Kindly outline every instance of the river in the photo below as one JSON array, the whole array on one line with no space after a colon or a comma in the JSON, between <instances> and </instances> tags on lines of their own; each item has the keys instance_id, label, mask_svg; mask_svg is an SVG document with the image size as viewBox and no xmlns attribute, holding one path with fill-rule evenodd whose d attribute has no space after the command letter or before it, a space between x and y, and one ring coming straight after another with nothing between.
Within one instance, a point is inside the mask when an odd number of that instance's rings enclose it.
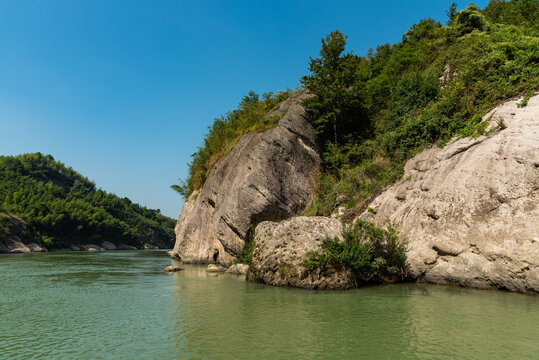
<instances>
[{"instance_id":1,"label":"river","mask_svg":"<svg viewBox=\"0 0 539 360\"><path fill-rule=\"evenodd\" d=\"M185 265L185 271L171 274L162 271L172 260L159 251L111 251L95 253L80 252L0 255L0 359L368 359L537 359L539 355L539 297L496 291L484 291L432 285L404 284L365 287L357 290L332 292L273 287L244 281L241 276L209 273L200 265Z\"/></svg>"}]
</instances>

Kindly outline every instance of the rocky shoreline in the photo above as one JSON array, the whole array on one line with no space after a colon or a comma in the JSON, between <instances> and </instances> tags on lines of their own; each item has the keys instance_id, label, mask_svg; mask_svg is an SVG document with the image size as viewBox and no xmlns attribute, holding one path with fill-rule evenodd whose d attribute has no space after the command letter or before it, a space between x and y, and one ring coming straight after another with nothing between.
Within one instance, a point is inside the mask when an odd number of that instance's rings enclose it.
<instances>
[{"instance_id":1,"label":"rocky shoreline","mask_svg":"<svg viewBox=\"0 0 539 360\"><path fill-rule=\"evenodd\" d=\"M137 247L121 243L116 244L108 241L103 241L101 245L91 244L72 244L68 247L64 248L54 248L48 249L34 242L25 244L22 240L26 227L22 221L16 217L10 215L7 229L8 233L3 240L0 241L0 254L32 253L39 252L54 252L77 251L96 251L119 250L139 250ZM158 247L146 243L143 249L158 249Z\"/></svg>"},{"instance_id":2,"label":"rocky shoreline","mask_svg":"<svg viewBox=\"0 0 539 360\"><path fill-rule=\"evenodd\" d=\"M11 236L5 239L3 244L0 244L0 254L34 253L39 252L74 252L85 251L89 252L102 251L127 250L139 250L160 249L157 247L151 247L139 248L121 243L117 244L106 241L101 244L101 246L94 244L73 244L66 248L52 248L48 249L36 243L31 243L25 244L19 239L15 239L15 236Z\"/></svg>"}]
</instances>

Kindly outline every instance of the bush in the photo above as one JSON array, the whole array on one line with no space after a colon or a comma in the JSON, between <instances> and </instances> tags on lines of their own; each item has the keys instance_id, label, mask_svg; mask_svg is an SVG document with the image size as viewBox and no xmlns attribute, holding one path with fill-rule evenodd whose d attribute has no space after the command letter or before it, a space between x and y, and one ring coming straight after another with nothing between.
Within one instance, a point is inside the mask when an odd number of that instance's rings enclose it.
<instances>
[{"instance_id":1,"label":"bush","mask_svg":"<svg viewBox=\"0 0 539 360\"><path fill-rule=\"evenodd\" d=\"M300 263L305 269L304 277L318 269L323 273L327 272L330 268L349 271L354 277L357 284L373 282L390 282L403 280L406 257L406 244L398 239L395 229L390 227L386 230L378 227L372 223L358 220L355 224L345 229L343 233L344 241L329 238L323 239L321 250L308 253L306 258Z\"/></svg>"}]
</instances>

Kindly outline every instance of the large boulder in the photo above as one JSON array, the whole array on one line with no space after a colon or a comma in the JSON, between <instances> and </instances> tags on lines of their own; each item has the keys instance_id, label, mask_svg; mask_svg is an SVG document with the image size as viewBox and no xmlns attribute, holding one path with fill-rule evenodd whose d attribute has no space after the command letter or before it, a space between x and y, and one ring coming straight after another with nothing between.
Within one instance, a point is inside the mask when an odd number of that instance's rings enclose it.
<instances>
[{"instance_id":1,"label":"large boulder","mask_svg":"<svg viewBox=\"0 0 539 360\"><path fill-rule=\"evenodd\" d=\"M117 246L113 243L108 241L103 241L103 243L101 245L102 248L106 250L117 250Z\"/></svg>"},{"instance_id":2,"label":"large boulder","mask_svg":"<svg viewBox=\"0 0 539 360\"><path fill-rule=\"evenodd\" d=\"M421 281L481 288L496 288L524 292L539 293L539 96L533 96L526 107L518 108L518 100L509 101L497 107L484 117L484 121L490 121L489 129L501 123L500 129L474 139L468 138L456 140L442 148L434 147L424 151L407 162L402 179L384 192L373 201L368 211L361 215L361 219L382 222L389 219L409 243L408 258L410 276Z\"/></svg>"},{"instance_id":3,"label":"large boulder","mask_svg":"<svg viewBox=\"0 0 539 360\"><path fill-rule=\"evenodd\" d=\"M184 205L175 229L176 239L173 256L179 257L186 263L200 263L217 262L224 265L230 263L241 251L254 226L262 221L278 221L294 215L309 202L314 191L313 173L318 167L321 160L315 148L315 140L312 128L305 117L305 110L299 103L308 95L304 92L299 92L288 99L267 116L282 115L276 127L263 132L243 135L227 156L217 162L210 171L203 187L191 195Z\"/></svg>"},{"instance_id":4,"label":"large boulder","mask_svg":"<svg viewBox=\"0 0 539 360\"><path fill-rule=\"evenodd\" d=\"M226 273L232 274L245 275L246 275L249 268L249 265L245 264L237 263L239 264L234 264L227 268Z\"/></svg>"},{"instance_id":5,"label":"large boulder","mask_svg":"<svg viewBox=\"0 0 539 360\"><path fill-rule=\"evenodd\" d=\"M117 246L117 250L137 250L137 248L135 246L129 245L123 243L119 243Z\"/></svg>"},{"instance_id":6,"label":"large boulder","mask_svg":"<svg viewBox=\"0 0 539 360\"><path fill-rule=\"evenodd\" d=\"M3 241L3 243L0 243L0 253L30 253L31 251L26 245L22 243L21 239L18 236L14 235L8 235Z\"/></svg>"},{"instance_id":7,"label":"large boulder","mask_svg":"<svg viewBox=\"0 0 539 360\"><path fill-rule=\"evenodd\" d=\"M0 211L0 253L27 253L32 251L27 246L22 243L21 238L25 234L26 226L22 220L6 212Z\"/></svg>"},{"instance_id":8,"label":"large boulder","mask_svg":"<svg viewBox=\"0 0 539 360\"><path fill-rule=\"evenodd\" d=\"M87 245L83 245L84 249L84 250L93 252L94 251L101 251L105 250L105 249L101 247L94 244L85 244Z\"/></svg>"},{"instance_id":9,"label":"large boulder","mask_svg":"<svg viewBox=\"0 0 539 360\"><path fill-rule=\"evenodd\" d=\"M31 252L47 252L47 249L34 242L35 243L31 243L27 244L26 245Z\"/></svg>"},{"instance_id":10,"label":"large boulder","mask_svg":"<svg viewBox=\"0 0 539 360\"><path fill-rule=\"evenodd\" d=\"M304 267L300 265L301 261L306 258L308 252L319 250L322 243L322 239L326 237L342 239L343 226L339 220L322 217L296 217L280 222L263 222L257 226L254 239L254 248L250 267L247 273L247 280L278 286L290 286L311 289L348 289L357 286L352 276L344 270L330 270L323 274L318 271L307 274Z\"/></svg>"}]
</instances>

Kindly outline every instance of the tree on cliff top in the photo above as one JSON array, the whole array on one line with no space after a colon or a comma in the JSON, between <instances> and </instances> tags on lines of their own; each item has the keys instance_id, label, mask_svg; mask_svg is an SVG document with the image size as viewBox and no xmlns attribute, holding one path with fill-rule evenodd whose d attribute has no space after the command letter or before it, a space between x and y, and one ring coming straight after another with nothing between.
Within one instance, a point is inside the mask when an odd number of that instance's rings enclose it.
<instances>
[{"instance_id":1,"label":"tree on cliff top","mask_svg":"<svg viewBox=\"0 0 539 360\"><path fill-rule=\"evenodd\" d=\"M351 54L343 54L346 44L346 37L340 31L333 31L323 39L319 57L315 59L311 58L309 63L311 74L303 77L301 81L314 96L305 100L304 105L309 111L311 120L319 139L322 144L329 142L338 143L342 142L346 133L352 128L357 129L357 123L353 126L353 122L362 121L364 126L359 126L365 130L368 126L368 121L365 120L359 87L354 86L359 66L363 59Z\"/></svg>"}]
</instances>

